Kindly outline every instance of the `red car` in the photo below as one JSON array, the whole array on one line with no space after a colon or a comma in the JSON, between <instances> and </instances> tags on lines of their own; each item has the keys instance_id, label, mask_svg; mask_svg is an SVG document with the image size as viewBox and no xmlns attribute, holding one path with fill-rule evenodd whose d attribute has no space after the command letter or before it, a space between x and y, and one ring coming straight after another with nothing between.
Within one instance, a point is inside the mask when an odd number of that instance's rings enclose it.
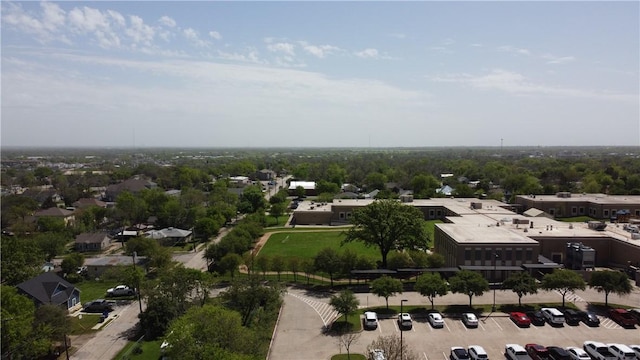
<instances>
[{"instance_id":1,"label":"red car","mask_svg":"<svg viewBox=\"0 0 640 360\"><path fill-rule=\"evenodd\" d=\"M530 357L534 360L548 360L549 358L549 352L546 347L539 344L531 343L532 344L527 344L526 343L525 348Z\"/></svg>"},{"instance_id":2,"label":"red car","mask_svg":"<svg viewBox=\"0 0 640 360\"><path fill-rule=\"evenodd\" d=\"M610 309L609 314L610 318L612 319L620 325L624 327L634 327L637 322L631 313L624 309Z\"/></svg>"},{"instance_id":3,"label":"red car","mask_svg":"<svg viewBox=\"0 0 640 360\"><path fill-rule=\"evenodd\" d=\"M521 327L529 327L531 324L531 320L524 313L520 312L514 312L510 313L510 319L517 325Z\"/></svg>"}]
</instances>

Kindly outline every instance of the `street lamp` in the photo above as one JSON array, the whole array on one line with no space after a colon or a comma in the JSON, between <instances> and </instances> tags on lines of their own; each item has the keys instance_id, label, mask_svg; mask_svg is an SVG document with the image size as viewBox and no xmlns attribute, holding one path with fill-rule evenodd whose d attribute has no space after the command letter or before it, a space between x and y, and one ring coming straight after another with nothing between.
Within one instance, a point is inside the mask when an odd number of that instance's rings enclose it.
<instances>
[{"instance_id":1,"label":"street lamp","mask_svg":"<svg viewBox=\"0 0 640 360\"><path fill-rule=\"evenodd\" d=\"M501 258L499 257L498 253L494 252L494 257L493 261L494 261L493 281L493 301L492 312L496 312L496 279L497 263L497 259Z\"/></svg>"},{"instance_id":2,"label":"street lamp","mask_svg":"<svg viewBox=\"0 0 640 360\"><path fill-rule=\"evenodd\" d=\"M404 359L403 358L403 332L401 328L400 330L400 360ZM403 303L409 301L406 299L402 299L401 302L400 313L402 318L403 310ZM401 327L402 323L402 321L400 324Z\"/></svg>"}]
</instances>

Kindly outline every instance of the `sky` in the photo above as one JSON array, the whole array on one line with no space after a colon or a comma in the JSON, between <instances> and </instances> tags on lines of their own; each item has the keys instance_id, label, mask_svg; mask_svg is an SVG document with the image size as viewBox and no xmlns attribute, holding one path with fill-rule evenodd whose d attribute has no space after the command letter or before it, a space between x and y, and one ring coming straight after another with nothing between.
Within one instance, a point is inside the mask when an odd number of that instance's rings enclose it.
<instances>
[{"instance_id":1,"label":"sky","mask_svg":"<svg viewBox=\"0 0 640 360\"><path fill-rule=\"evenodd\" d=\"M335 2L168 2L164 1L118 2L1 2L1 147L365 147L520 146L640 146L640 2L545 2L455 2Z\"/></svg>"}]
</instances>

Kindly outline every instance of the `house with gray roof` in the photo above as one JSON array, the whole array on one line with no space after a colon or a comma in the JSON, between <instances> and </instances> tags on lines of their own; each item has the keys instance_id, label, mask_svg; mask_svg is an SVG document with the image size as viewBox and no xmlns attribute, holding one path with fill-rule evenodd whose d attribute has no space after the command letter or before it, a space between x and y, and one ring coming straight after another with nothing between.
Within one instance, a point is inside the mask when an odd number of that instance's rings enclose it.
<instances>
[{"instance_id":1,"label":"house with gray roof","mask_svg":"<svg viewBox=\"0 0 640 360\"><path fill-rule=\"evenodd\" d=\"M97 257L86 258L83 264L87 269L87 274L89 278L97 278L103 275L105 271L120 266L130 267L135 266L145 267L148 260L145 256L141 256L110 255Z\"/></svg>"},{"instance_id":2,"label":"house with gray roof","mask_svg":"<svg viewBox=\"0 0 640 360\"><path fill-rule=\"evenodd\" d=\"M28 297L33 300L36 306L49 305L54 305L59 306L68 311L72 311L82 307L80 299L80 290L53 272L45 272L31 279L17 285L18 292Z\"/></svg>"},{"instance_id":3,"label":"house with gray roof","mask_svg":"<svg viewBox=\"0 0 640 360\"><path fill-rule=\"evenodd\" d=\"M170 227L165 229L157 230L151 230L144 235L149 238L156 239L160 245L167 246L173 246L177 244L183 244L192 241L192 231Z\"/></svg>"},{"instance_id":4,"label":"house with gray roof","mask_svg":"<svg viewBox=\"0 0 640 360\"><path fill-rule=\"evenodd\" d=\"M92 252L100 252L108 248L111 242L111 238L105 233L97 232L99 233L83 233L76 236L74 244L76 251L83 252L91 251Z\"/></svg>"},{"instance_id":5,"label":"house with gray roof","mask_svg":"<svg viewBox=\"0 0 640 360\"><path fill-rule=\"evenodd\" d=\"M74 222L75 220L74 212L69 210L55 207L52 207L47 209L36 211L34 214L35 221L42 217L51 217L62 218L66 225Z\"/></svg>"},{"instance_id":6,"label":"house with gray roof","mask_svg":"<svg viewBox=\"0 0 640 360\"><path fill-rule=\"evenodd\" d=\"M157 184L146 179L138 177L134 177L124 181L117 184L113 184L108 186L105 191L105 200L108 202L117 200L118 195L125 191L132 193L136 193L145 189L151 189L157 187Z\"/></svg>"}]
</instances>

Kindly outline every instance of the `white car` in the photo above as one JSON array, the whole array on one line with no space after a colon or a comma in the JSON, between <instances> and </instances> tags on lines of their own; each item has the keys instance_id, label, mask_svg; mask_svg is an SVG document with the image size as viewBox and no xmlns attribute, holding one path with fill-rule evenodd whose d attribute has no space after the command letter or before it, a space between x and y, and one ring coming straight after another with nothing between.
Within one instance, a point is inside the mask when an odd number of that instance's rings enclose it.
<instances>
[{"instance_id":1,"label":"white car","mask_svg":"<svg viewBox=\"0 0 640 360\"><path fill-rule=\"evenodd\" d=\"M376 329L378 325L378 318L376 313L374 312L369 311L364 313L364 328L367 329Z\"/></svg>"},{"instance_id":2,"label":"white car","mask_svg":"<svg viewBox=\"0 0 640 360\"><path fill-rule=\"evenodd\" d=\"M127 286L125 285L119 285L113 288L107 289L107 296L127 296L134 295L135 291Z\"/></svg>"},{"instance_id":3,"label":"white car","mask_svg":"<svg viewBox=\"0 0 640 360\"><path fill-rule=\"evenodd\" d=\"M409 313L402 313L398 315L398 326L401 328L411 329L412 327L412 321L411 317Z\"/></svg>"},{"instance_id":4,"label":"white car","mask_svg":"<svg viewBox=\"0 0 640 360\"><path fill-rule=\"evenodd\" d=\"M372 351L371 349L369 360L386 360L385 354L383 350L379 349L373 349Z\"/></svg>"},{"instance_id":5,"label":"white car","mask_svg":"<svg viewBox=\"0 0 640 360\"><path fill-rule=\"evenodd\" d=\"M591 360L591 357L582 349L578 347L567 347L566 349L569 354L573 360Z\"/></svg>"},{"instance_id":6,"label":"white car","mask_svg":"<svg viewBox=\"0 0 640 360\"><path fill-rule=\"evenodd\" d=\"M635 353L637 358L640 359L640 345L628 345Z\"/></svg>"},{"instance_id":7,"label":"white car","mask_svg":"<svg viewBox=\"0 0 640 360\"><path fill-rule=\"evenodd\" d=\"M525 348L518 344L506 344L505 349L505 354L508 359L515 360L532 360L525 349Z\"/></svg>"},{"instance_id":8,"label":"white car","mask_svg":"<svg viewBox=\"0 0 640 360\"><path fill-rule=\"evenodd\" d=\"M470 345L468 349L468 353L470 357L471 360L489 360L488 354L486 352L483 347L482 347L478 345Z\"/></svg>"},{"instance_id":9,"label":"white car","mask_svg":"<svg viewBox=\"0 0 640 360\"><path fill-rule=\"evenodd\" d=\"M475 314L471 313L463 313L462 316L462 322L468 327L478 327L478 319Z\"/></svg>"},{"instance_id":10,"label":"white car","mask_svg":"<svg viewBox=\"0 0 640 360\"><path fill-rule=\"evenodd\" d=\"M439 313L429 313L428 316L428 320L432 327L436 328L440 328L444 327L444 321L442 315Z\"/></svg>"}]
</instances>

